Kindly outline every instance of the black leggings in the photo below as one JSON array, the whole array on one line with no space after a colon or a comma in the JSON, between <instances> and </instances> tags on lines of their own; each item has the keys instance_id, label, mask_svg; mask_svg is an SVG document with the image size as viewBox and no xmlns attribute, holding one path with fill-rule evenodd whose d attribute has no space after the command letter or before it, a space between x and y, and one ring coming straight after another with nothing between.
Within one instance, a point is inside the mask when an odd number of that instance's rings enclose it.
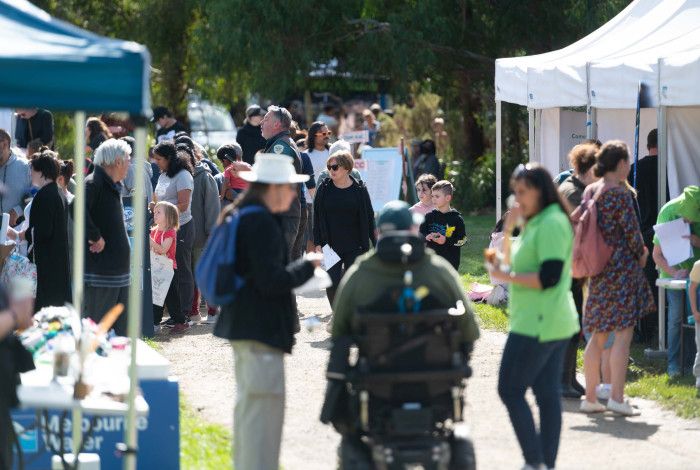
<instances>
[{"instance_id":1,"label":"black leggings","mask_svg":"<svg viewBox=\"0 0 700 470\"><path fill-rule=\"evenodd\" d=\"M166 305L171 318L172 318L175 323L185 323L186 320L181 305L178 286L178 270L174 269L174 275L165 299L164 306L161 306L153 305L154 325L158 325L162 321L164 308Z\"/></svg>"},{"instance_id":2,"label":"black leggings","mask_svg":"<svg viewBox=\"0 0 700 470\"><path fill-rule=\"evenodd\" d=\"M332 287L327 288L326 292L329 301L332 307L337 288L345 273L350 267L361 253L359 249L358 250L342 253L344 254L338 253L338 256L342 259L327 271L333 283Z\"/></svg>"}]
</instances>

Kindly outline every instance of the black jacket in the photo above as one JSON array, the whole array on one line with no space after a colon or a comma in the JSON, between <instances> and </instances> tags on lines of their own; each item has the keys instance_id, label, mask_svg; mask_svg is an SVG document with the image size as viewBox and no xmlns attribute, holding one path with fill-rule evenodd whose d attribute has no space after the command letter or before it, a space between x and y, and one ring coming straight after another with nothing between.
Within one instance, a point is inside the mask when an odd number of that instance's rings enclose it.
<instances>
[{"instance_id":1,"label":"black jacket","mask_svg":"<svg viewBox=\"0 0 700 470\"><path fill-rule=\"evenodd\" d=\"M361 225L359 228L359 234L367 234L367 236L362 236L360 242L360 247L364 253L369 250L371 240L372 246L376 245L375 223L374 212L369 194L366 186L363 181L359 181L350 176L353 186L356 190L360 207L360 217ZM332 180L328 177L319 184L314 201L313 239L316 246L323 246L329 242L329 231L323 208L324 201L330 184L332 184Z\"/></svg>"},{"instance_id":2,"label":"black jacket","mask_svg":"<svg viewBox=\"0 0 700 470\"><path fill-rule=\"evenodd\" d=\"M53 117L50 111L42 109L38 109L36 114L29 119L18 118L16 124L15 135L17 146L21 148L26 148L28 143L33 140L39 138L43 144L53 148L54 132L54 126Z\"/></svg>"},{"instance_id":3,"label":"black jacket","mask_svg":"<svg viewBox=\"0 0 700 470\"><path fill-rule=\"evenodd\" d=\"M35 304L35 312L46 306L63 306L70 298L67 220L66 200L54 181L39 190L33 200L30 213L30 221L26 235L27 241L33 245L32 253L37 269L37 294Z\"/></svg>"},{"instance_id":4,"label":"black jacket","mask_svg":"<svg viewBox=\"0 0 700 470\"><path fill-rule=\"evenodd\" d=\"M222 307L221 314L214 328L214 334L219 337L231 340L255 340L290 354L294 341L294 329L296 312L292 289L301 285L313 276L314 267L311 263L302 259L288 265L288 252L280 223L269 211L247 215L239 221L236 238L236 272L245 279L245 284L237 293L233 303Z\"/></svg>"},{"instance_id":5,"label":"black jacket","mask_svg":"<svg viewBox=\"0 0 700 470\"><path fill-rule=\"evenodd\" d=\"M90 274L111 275L122 275L130 271L130 247L125 225L120 189L118 185L114 183L102 167L96 165L94 172L85 178L86 206L86 238L90 241L97 241L101 236L105 242L104 250L99 253L92 253L89 249L89 242L86 246L86 253L85 272Z\"/></svg>"},{"instance_id":6,"label":"black jacket","mask_svg":"<svg viewBox=\"0 0 700 470\"><path fill-rule=\"evenodd\" d=\"M264 149L266 145L266 140L262 136L260 126L254 126L246 122L238 131L236 138L236 140L243 150L242 160L252 165L254 162L256 153L260 150Z\"/></svg>"}]
</instances>

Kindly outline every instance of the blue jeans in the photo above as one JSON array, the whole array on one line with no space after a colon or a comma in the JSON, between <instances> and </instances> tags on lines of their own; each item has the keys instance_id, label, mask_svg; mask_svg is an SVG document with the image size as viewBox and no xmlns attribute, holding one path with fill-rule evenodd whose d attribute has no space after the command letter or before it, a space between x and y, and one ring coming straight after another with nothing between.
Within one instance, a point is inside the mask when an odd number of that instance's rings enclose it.
<instances>
[{"instance_id":1,"label":"blue jeans","mask_svg":"<svg viewBox=\"0 0 700 470\"><path fill-rule=\"evenodd\" d=\"M682 314L684 310L684 291L666 289L666 296L668 308L667 315L667 347L668 363L667 370L669 374L679 374L681 363L680 352L680 338L681 332Z\"/></svg>"},{"instance_id":2,"label":"blue jeans","mask_svg":"<svg viewBox=\"0 0 700 470\"><path fill-rule=\"evenodd\" d=\"M543 463L549 468L554 468L559 444L562 419L562 413L560 393L563 358L569 339L546 342L541 342L536 338L510 333L504 349L499 375L498 392L507 410L526 463L534 467ZM536 430L531 410L525 398L527 388L532 388L540 411L540 431Z\"/></svg>"}]
</instances>

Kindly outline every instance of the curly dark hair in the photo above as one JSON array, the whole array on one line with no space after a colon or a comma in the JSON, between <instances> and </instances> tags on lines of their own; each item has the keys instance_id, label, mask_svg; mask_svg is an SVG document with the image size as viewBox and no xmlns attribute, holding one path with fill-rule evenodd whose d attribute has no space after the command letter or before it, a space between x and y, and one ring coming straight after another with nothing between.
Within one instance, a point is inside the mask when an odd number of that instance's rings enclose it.
<instances>
[{"instance_id":1,"label":"curly dark hair","mask_svg":"<svg viewBox=\"0 0 700 470\"><path fill-rule=\"evenodd\" d=\"M185 170L192 174L193 174L193 170L192 165L188 158L178 155L178 151L174 143L169 141L164 141L157 145L153 150L154 155L156 155L167 160L168 162L168 168L166 172L166 175L171 178L178 174L181 170Z\"/></svg>"},{"instance_id":2,"label":"curly dark hair","mask_svg":"<svg viewBox=\"0 0 700 470\"><path fill-rule=\"evenodd\" d=\"M310 152L315 149L315 142L316 138L315 137L317 132L324 127L326 127L325 123L321 121L317 121L312 123L308 130L307 139L307 150ZM326 149L330 148L330 146L326 144Z\"/></svg>"},{"instance_id":3,"label":"curly dark hair","mask_svg":"<svg viewBox=\"0 0 700 470\"><path fill-rule=\"evenodd\" d=\"M42 176L48 180L54 181L58 178L60 170L60 166L58 154L50 150L44 150L35 155L35 158L30 163L33 170L42 174Z\"/></svg>"}]
</instances>

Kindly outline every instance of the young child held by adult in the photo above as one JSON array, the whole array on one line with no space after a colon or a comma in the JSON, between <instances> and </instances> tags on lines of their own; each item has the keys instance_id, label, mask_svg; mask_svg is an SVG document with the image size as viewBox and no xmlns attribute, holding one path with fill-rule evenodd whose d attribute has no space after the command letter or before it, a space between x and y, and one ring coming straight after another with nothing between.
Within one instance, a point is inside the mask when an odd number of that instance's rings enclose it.
<instances>
[{"instance_id":1,"label":"young child held by adult","mask_svg":"<svg viewBox=\"0 0 700 470\"><path fill-rule=\"evenodd\" d=\"M435 183L431 189L433 202L435 209L427 214L424 221L420 227L420 231L425 237L428 247L447 260L457 270L460 263L460 250L466 241L466 231L464 222L459 212L450 206L454 191L453 185L449 181L443 180Z\"/></svg>"},{"instance_id":2,"label":"young child held by adult","mask_svg":"<svg viewBox=\"0 0 700 470\"><path fill-rule=\"evenodd\" d=\"M189 325L185 317L180 304L177 277L176 248L176 234L179 227L179 212L176 206L170 202L160 201L155 204L153 211L154 225L150 233L150 248L154 253L165 256L172 261L175 272L167 293L164 304L170 313L170 319L162 323L164 306L153 305L154 319L154 325L161 325L170 329L172 333L180 333L188 329Z\"/></svg>"},{"instance_id":3,"label":"young child held by adult","mask_svg":"<svg viewBox=\"0 0 700 470\"><path fill-rule=\"evenodd\" d=\"M221 147L217 153L219 159L226 158L232 163L225 168L220 197L225 203L233 202L240 193L248 187L249 183L239 176L239 172L244 171L250 171L252 167L247 163L242 161L242 150L239 144L230 144Z\"/></svg>"},{"instance_id":4,"label":"young child held by adult","mask_svg":"<svg viewBox=\"0 0 700 470\"><path fill-rule=\"evenodd\" d=\"M436 177L431 174L423 174L418 179L415 184L416 191L419 202L412 206L409 210L413 213L417 213L424 216L435 209L432 200L432 192L431 190L433 186L437 181Z\"/></svg>"}]
</instances>

